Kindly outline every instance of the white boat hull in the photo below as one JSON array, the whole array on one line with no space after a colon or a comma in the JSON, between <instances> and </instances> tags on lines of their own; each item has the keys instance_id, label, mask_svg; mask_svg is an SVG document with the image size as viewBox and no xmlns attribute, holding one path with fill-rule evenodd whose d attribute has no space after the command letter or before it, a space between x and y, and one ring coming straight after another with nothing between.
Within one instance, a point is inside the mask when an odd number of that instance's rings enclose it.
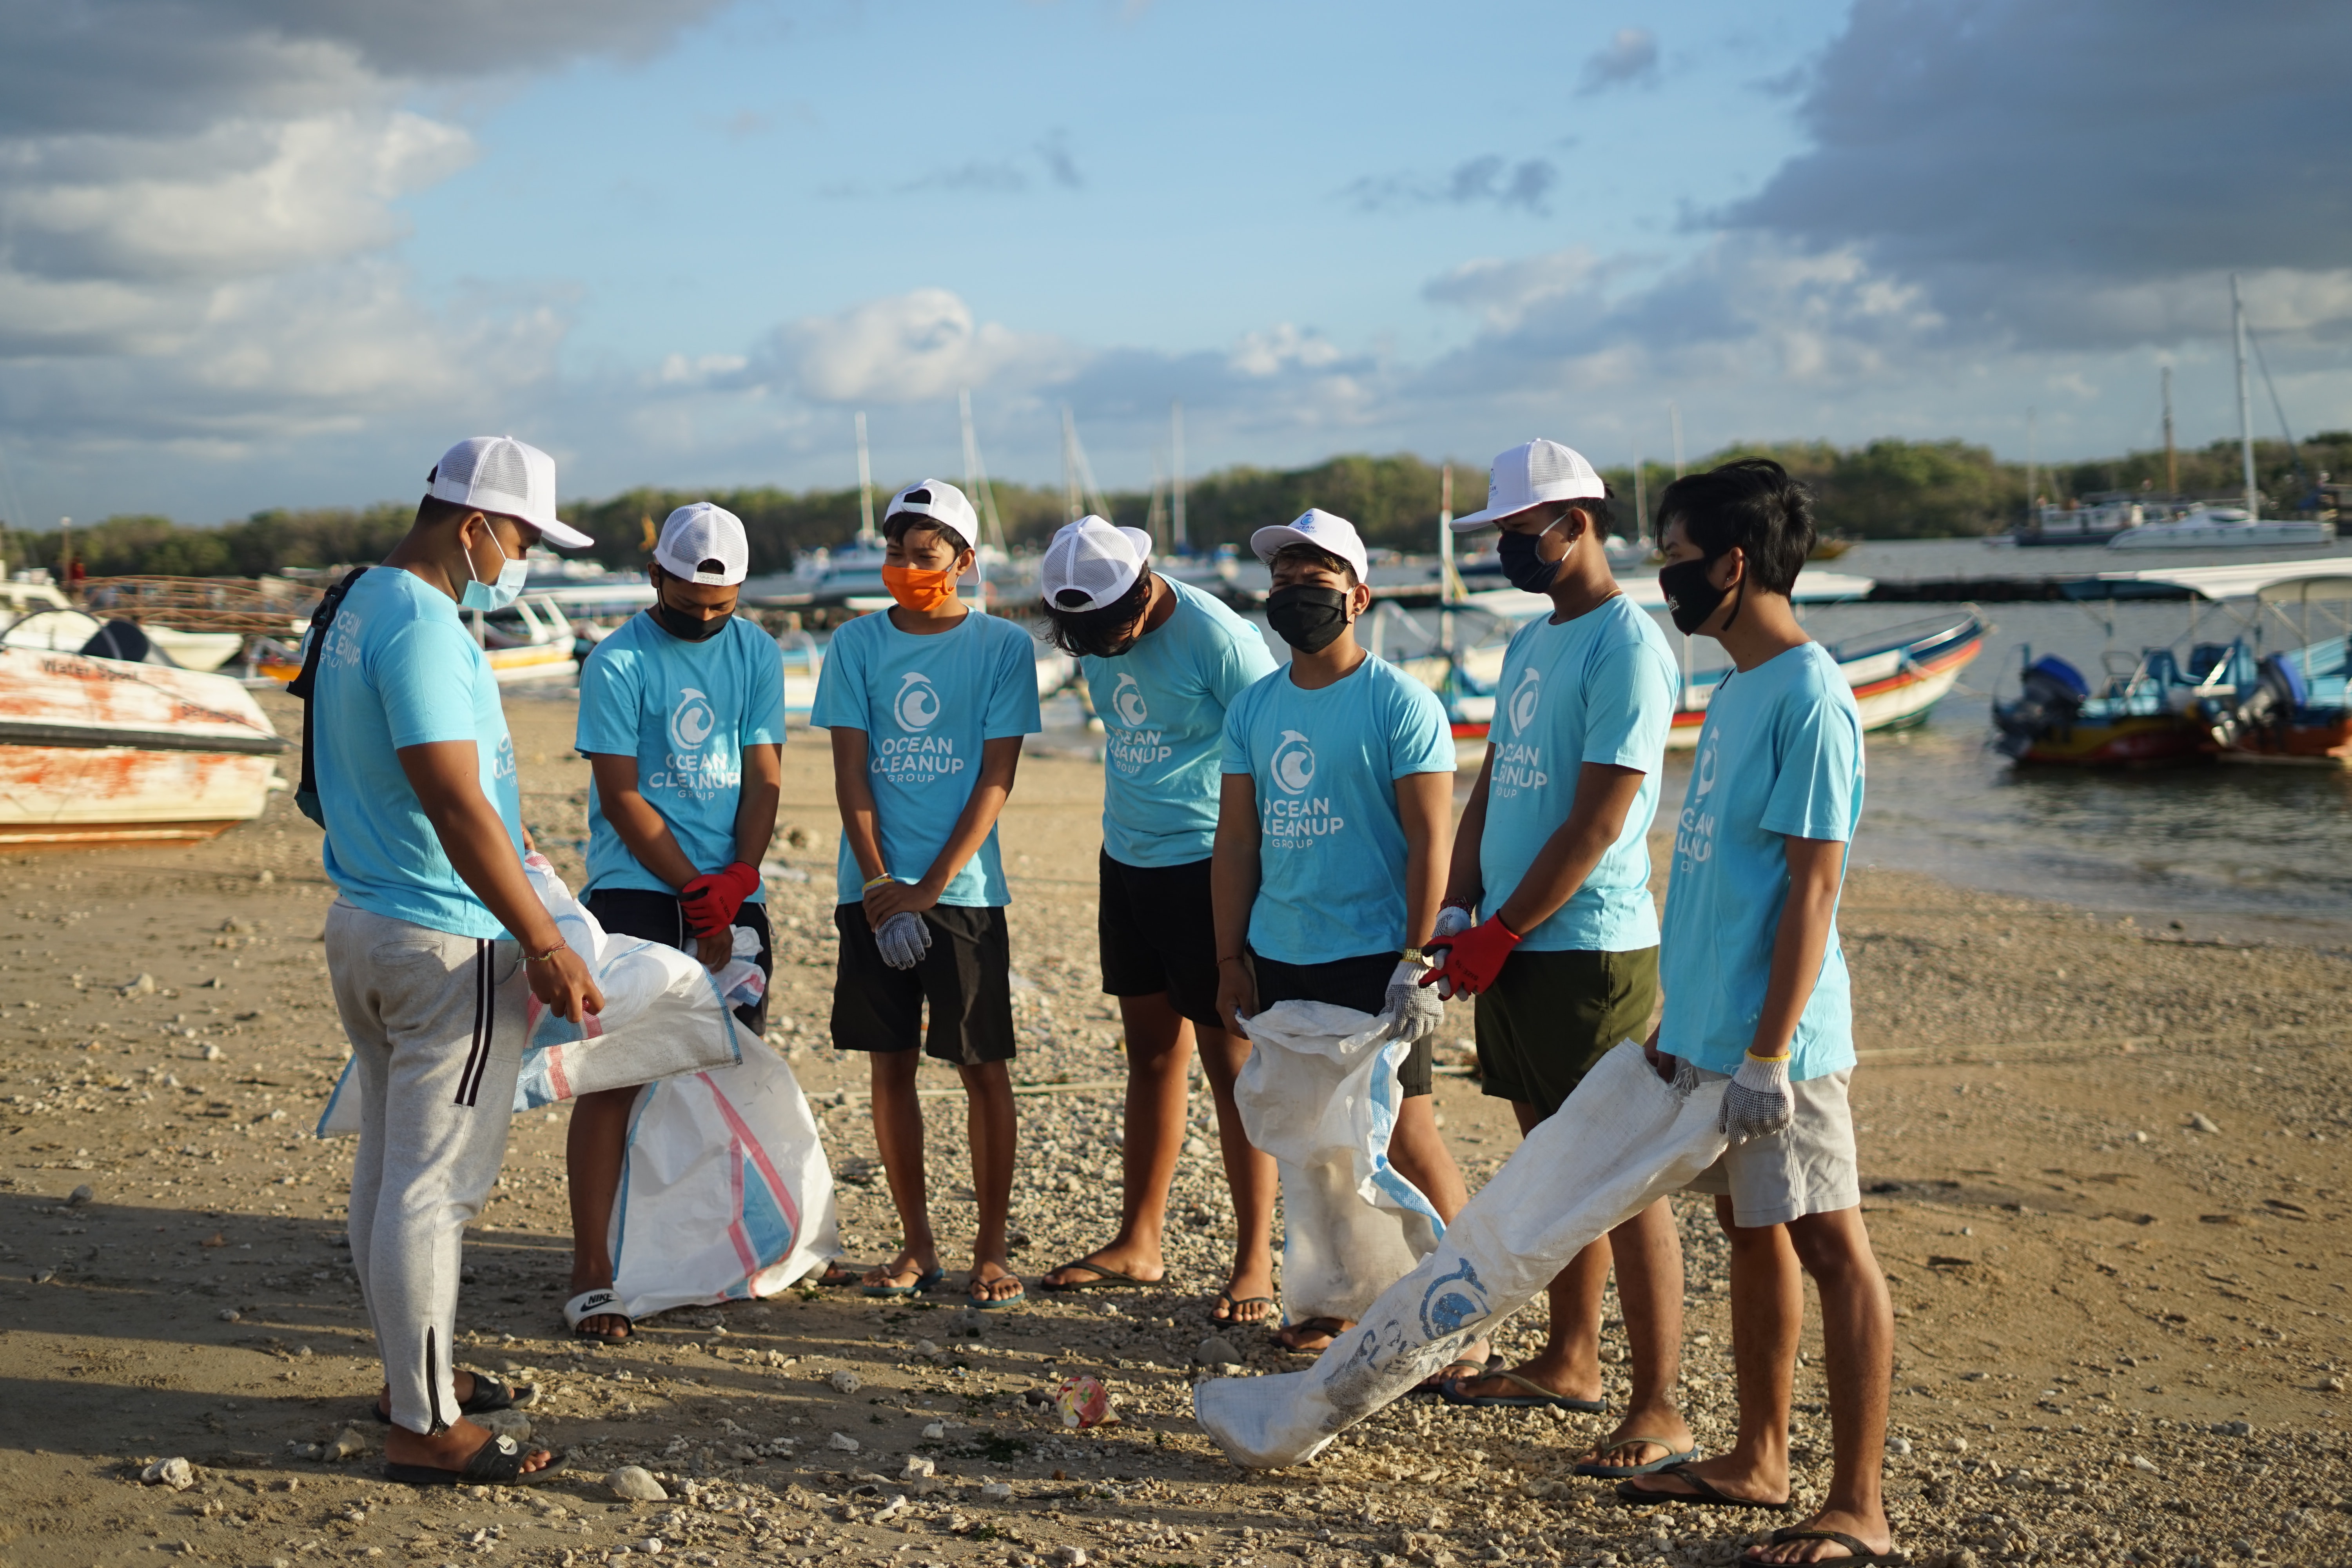
<instances>
[{"instance_id":1,"label":"white boat hull","mask_svg":"<svg viewBox=\"0 0 2352 1568\"><path fill-rule=\"evenodd\" d=\"M2199 522L2189 520L2151 524L2119 532L2106 541L2108 550L2325 546L2335 539L2335 526L2323 521L2280 519L2248 521Z\"/></svg>"},{"instance_id":2,"label":"white boat hull","mask_svg":"<svg viewBox=\"0 0 2352 1568\"><path fill-rule=\"evenodd\" d=\"M200 840L261 815L275 777L276 757L286 746L249 694L233 679L216 675L25 648L0 648L0 847Z\"/></svg>"}]
</instances>

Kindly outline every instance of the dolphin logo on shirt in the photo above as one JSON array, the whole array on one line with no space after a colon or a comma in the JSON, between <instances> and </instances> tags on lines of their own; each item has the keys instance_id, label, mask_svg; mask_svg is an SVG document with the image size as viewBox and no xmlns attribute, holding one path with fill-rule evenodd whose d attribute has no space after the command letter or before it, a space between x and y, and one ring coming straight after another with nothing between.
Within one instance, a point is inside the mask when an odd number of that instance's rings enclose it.
<instances>
[{"instance_id":1,"label":"dolphin logo on shirt","mask_svg":"<svg viewBox=\"0 0 2352 1568\"><path fill-rule=\"evenodd\" d=\"M1540 674L1536 668L1525 669L1507 705L1514 734L1522 733L1534 720L1540 700Z\"/></svg>"},{"instance_id":2,"label":"dolphin logo on shirt","mask_svg":"<svg viewBox=\"0 0 2352 1568\"><path fill-rule=\"evenodd\" d=\"M667 725L669 737L676 751L682 753L697 752L717 727L716 714L705 694L696 689L680 688L679 700L670 715Z\"/></svg>"},{"instance_id":3,"label":"dolphin logo on shirt","mask_svg":"<svg viewBox=\"0 0 2352 1568\"><path fill-rule=\"evenodd\" d=\"M1290 795L1303 794L1312 783L1316 766L1316 759L1307 737L1297 731L1286 730L1271 759L1269 771L1276 786Z\"/></svg>"},{"instance_id":4,"label":"dolphin logo on shirt","mask_svg":"<svg viewBox=\"0 0 2352 1568\"><path fill-rule=\"evenodd\" d=\"M906 673L892 705L894 715L901 727L907 731L919 731L928 729L939 717L941 706L940 698L928 675L919 671Z\"/></svg>"},{"instance_id":5,"label":"dolphin logo on shirt","mask_svg":"<svg viewBox=\"0 0 2352 1568\"><path fill-rule=\"evenodd\" d=\"M1120 672L1115 684L1110 705L1123 725L1130 729L1141 728L1149 721L1148 709L1139 684L1131 674Z\"/></svg>"}]
</instances>

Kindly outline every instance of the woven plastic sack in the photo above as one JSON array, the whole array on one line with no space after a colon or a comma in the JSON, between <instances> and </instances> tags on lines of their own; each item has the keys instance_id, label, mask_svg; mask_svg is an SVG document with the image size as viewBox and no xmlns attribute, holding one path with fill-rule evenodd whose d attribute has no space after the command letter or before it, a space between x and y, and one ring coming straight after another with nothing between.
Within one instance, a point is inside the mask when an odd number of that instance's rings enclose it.
<instances>
[{"instance_id":1,"label":"woven plastic sack","mask_svg":"<svg viewBox=\"0 0 2352 1568\"><path fill-rule=\"evenodd\" d=\"M663 1079L641 1089L632 1118L610 1239L622 1311L634 1320L679 1306L774 1295L839 1254L835 1190L814 1114L787 1064L746 1030L740 1064Z\"/></svg>"},{"instance_id":2,"label":"woven plastic sack","mask_svg":"<svg viewBox=\"0 0 2352 1568\"><path fill-rule=\"evenodd\" d=\"M1392 1286L1307 1371L1258 1378L1210 1380L1195 1387L1195 1411L1202 1426L1236 1464L1266 1469L1309 1460L1345 1428L1379 1410L1444 1365L1488 1325L1528 1302L1582 1248L1656 1200L1686 1185L1724 1151L1726 1140L1716 1125L1726 1079L1701 1081L1686 1066L1673 1085L1659 1079L1638 1046L1627 1040L1604 1057L1556 1113L1540 1123L1498 1172L1459 1213L1428 1256Z\"/></svg>"},{"instance_id":3,"label":"woven plastic sack","mask_svg":"<svg viewBox=\"0 0 2352 1568\"><path fill-rule=\"evenodd\" d=\"M1287 1000L1245 1020L1253 1049L1235 1084L1235 1101L1251 1144L1274 1157L1279 1168L1284 1217L1282 1296L1286 1322L1321 1317L1355 1320L1428 1252L1444 1227L1425 1195L1390 1163L1388 1152L1401 1096L1396 1071L1411 1043L1389 1038L1386 1020L1336 1005Z\"/></svg>"}]
</instances>

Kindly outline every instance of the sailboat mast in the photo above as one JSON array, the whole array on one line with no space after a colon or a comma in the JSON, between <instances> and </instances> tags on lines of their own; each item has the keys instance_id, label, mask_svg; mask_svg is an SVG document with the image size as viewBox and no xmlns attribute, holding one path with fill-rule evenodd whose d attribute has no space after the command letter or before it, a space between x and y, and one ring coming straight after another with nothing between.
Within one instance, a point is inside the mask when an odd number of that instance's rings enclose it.
<instances>
[{"instance_id":1,"label":"sailboat mast","mask_svg":"<svg viewBox=\"0 0 2352 1568\"><path fill-rule=\"evenodd\" d=\"M855 416L859 487L860 522L858 543L870 546L875 542L871 477L866 416L860 410Z\"/></svg>"},{"instance_id":2,"label":"sailboat mast","mask_svg":"<svg viewBox=\"0 0 2352 1568\"><path fill-rule=\"evenodd\" d=\"M1441 508L1438 524L1439 584L1442 606L1450 606L1455 602L1457 579L1454 564L1452 522L1453 515L1453 485L1450 461L1441 467ZM1450 657L1453 651L1454 619L1449 607L1440 611L1440 650Z\"/></svg>"},{"instance_id":3,"label":"sailboat mast","mask_svg":"<svg viewBox=\"0 0 2352 1568\"><path fill-rule=\"evenodd\" d=\"M2037 411L2030 407L2028 411L2027 450L2025 482L2028 527L2038 532L2042 524L2042 515L2037 492Z\"/></svg>"},{"instance_id":4,"label":"sailboat mast","mask_svg":"<svg viewBox=\"0 0 2352 1568\"><path fill-rule=\"evenodd\" d=\"M1675 479L1683 479L1685 471L1685 464L1682 421L1678 402L1669 402L1669 411L1671 426L1674 471Z\"/></svg>"},{"instance_id":5,"label":"sailboat mast","mask_svg":"<svg viewBox=\"0 0 2352 1568\"><path fill-rule=\"evenodd\" d=\"M1172 521L1171 524L1173 547L1180 554L1188 549L1186 517L1185 463L1182 407L1181 399L1171 400Z\"/></svg>"},{"instance_id":6,"label":"sailboat mast","mask_svg":"<svg viewBox=\"0 0 2352 1568\"><path fill-rule=\"evenodd\" d=\"M1066 404L1062 411L1063 440L1063 460L1066 497L1066 521L1076 521L1085 514L1081 501L1076 455L1076 439L1073 414Z\"/></svg>"},{"instance_id":7,"label":"sailboat mast","mask_svg":"<svg viewBox=\"0 0 2352 1568\"><path fill-rule=\"evenodd\" d=\"M988 595L985 570L989 509L982 499L985 494L984 479L980 468L969 389L959 389L959 408L964 462L965 489L982 522L982 538L975 541L973 575L977 595L976 609L983 615L988 613Z\"/></svg>"},{"instance_id":8,"label":"sailboat mast","mask_svg":"<svg viewBox=\"0 0 2352 1568\"><path fill-rule=\"evenodd\" d=\"M2238 274L2232 273L2231 279L2238 399L2241 426L2242 463L2245 509L2249 522L2259 518L2260 493L2257 483L2252 435L2245 327Z\"/></svg>"},{"instance_id":9,"label":"sailboat mast","mask_svg":"<svg viewBox=\"0 0 2352 1568\"><path fill-rule=\"evenodd\" d=\"M2172 383L2172 368L2168 364L2162 368L2163 430L2166 458L2167 492L2168 497L2177 497L2179 493L2177 456L2171 392Z\"/></svg>"}]
</instances>

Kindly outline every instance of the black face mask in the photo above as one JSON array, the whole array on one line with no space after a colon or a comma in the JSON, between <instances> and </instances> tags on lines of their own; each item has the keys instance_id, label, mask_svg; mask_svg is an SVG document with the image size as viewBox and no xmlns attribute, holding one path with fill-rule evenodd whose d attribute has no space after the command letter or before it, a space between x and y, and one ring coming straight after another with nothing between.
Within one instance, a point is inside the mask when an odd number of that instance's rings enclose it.
<instances>
[{"instance_id":1,"label":"black face mask","mask_svg":"<svg viewBox=\"0 0 2352 1568\"><path fill-rule=\"evenodd\" d=\"M1657 579L1675 626L1685 636L1695 635L1732 590L1715 586L1707 578L1712 561L1702 558L1667 564L1660 569ZM1736 619L1738 609L1735 605L1731 619Z\"/></svg>"},{"instance_id":2,"label":"black face mask","mask_svg":"<svg viewBox=\"0 0 2352 1568\"><path fill-rule=\"evenodd\" d=\"M732 618L732 614L707 618L692 617L674 610L658 600L650 608L650 613L657 625L669 635L683 641L697 642L707 640L721 632Z\"/></svg>"},{"instance_id":3,"label":"black face mask","mask_svg":"<svg viewBox=\"0 0 2352 1568\"><path fill-rule=\"evenodd\" d=\"M1266 614L1269 626L1295 650L1309 654L1318 653L1339 638L1349 623L1346 613L1350 595L1345 592L1320 587L1294 585L1275 590L1266 600Z\"/></svg>"},{"instance_id":4,"label":"black face mask","mask_svg":"<svg viewBox=\"0 0 2352 1568\"><path fill-rule=\"evenodd\" d=\"M1545 561L1538 551L1543 536L1505 531L1497 541L1496 551L1505 577L1514 587L1525 592L1539 594L1548 592L1557 576L1563 561Z\"/></svg>"}]
</instances>

